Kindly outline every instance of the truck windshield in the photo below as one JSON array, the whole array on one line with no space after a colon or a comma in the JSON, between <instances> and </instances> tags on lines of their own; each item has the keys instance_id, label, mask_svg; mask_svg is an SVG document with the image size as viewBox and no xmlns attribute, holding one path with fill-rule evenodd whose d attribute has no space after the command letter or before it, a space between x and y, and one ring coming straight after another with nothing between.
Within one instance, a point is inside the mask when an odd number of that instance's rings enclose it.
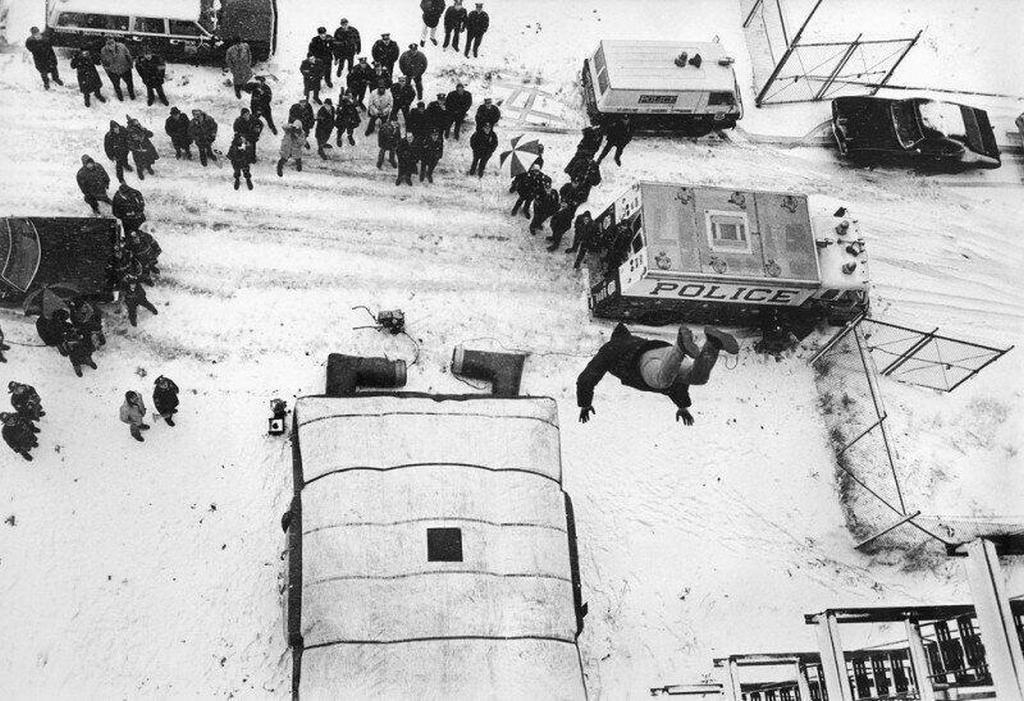
<instances>
[{"instance_id":1,"label":"truck windshield","mask_svg":"<svg viewBox=\"0 0 1024 701\"><path fill-rule=\"evenodd\" d=\"M916 111L913 104L904 102L898 102L891 105L891 112L896 135L903 147L909 149L922 139L923 135L918 123Z\"/></svg>"}]
</instances>

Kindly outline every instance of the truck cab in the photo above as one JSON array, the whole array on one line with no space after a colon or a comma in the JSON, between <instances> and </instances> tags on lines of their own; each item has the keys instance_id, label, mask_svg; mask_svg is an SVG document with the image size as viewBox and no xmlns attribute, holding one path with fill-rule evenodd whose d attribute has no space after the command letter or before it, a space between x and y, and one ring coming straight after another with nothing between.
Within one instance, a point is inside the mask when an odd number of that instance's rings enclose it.
<instances>
[{"instance_id":1,"label":"truck cab","mask_svg":"<svg viewBox=\"0 0 1024 701\"><path fill-rule=\"evenodd\" d=\"M582 80L586 109L592 121L597 122L619 115L630 115L639 128L651 130L669 130L697 134L734 127L744 112L732 60L720 44L711 42L637 41L615 41L603 40L584 62Z\"/></svg>"}]
</instances>

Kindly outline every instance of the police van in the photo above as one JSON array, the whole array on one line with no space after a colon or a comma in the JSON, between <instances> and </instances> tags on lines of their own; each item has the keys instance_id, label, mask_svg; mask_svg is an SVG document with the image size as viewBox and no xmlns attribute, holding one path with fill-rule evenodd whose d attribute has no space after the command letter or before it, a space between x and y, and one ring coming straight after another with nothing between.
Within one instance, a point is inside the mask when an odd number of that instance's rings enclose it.
<instances>
[{"instance_id":1,"label":"police van","mask_svg":"<svg viewBox=\"0 0 1024 701\"><path fill-rule=\"evenodd\" d=\"M768 321L808 330L820 320L841 324L868 310L870 281L868 261L859 227L844 208L817 205L814 214L805 195L655 182L638 182L612 202L596 220L603 240L612 242L605 261L588 260L591 283L589 303L595 316L654 325L685 322L756 326Z\"/></svg>"},{"instance_id":2,"label":"police van","mask_svg":"<svg viewBox=\"0 0 1024 701\"><path fill-rule=\"evenodd\" d=\"M143 45L148 45L167 60L192 61L217 60L222 57L225 42L237 36L249 43L255 60L265 60L276 51L277 13L276 0L222 0L220 10L214 10L213 0L54 0L47 0L46 29L54 45L78 48L97 49L109 35L127 44L134 52Z\"/></svg>"},{"instance_id":3,"label":"police van","mask_svg":"<svg viewBox=\"0 0 1024 701\"><path fill-rule=\"evenodd\" d=\"M732 60L718 42L688 43L669 41L612 41L604 40L584 62L582 76L584 99L588 114L594 123L615 115L630 115L639 128L677 130L698 134L734 127L744 112Z\"/></svg>"}]
</instances>

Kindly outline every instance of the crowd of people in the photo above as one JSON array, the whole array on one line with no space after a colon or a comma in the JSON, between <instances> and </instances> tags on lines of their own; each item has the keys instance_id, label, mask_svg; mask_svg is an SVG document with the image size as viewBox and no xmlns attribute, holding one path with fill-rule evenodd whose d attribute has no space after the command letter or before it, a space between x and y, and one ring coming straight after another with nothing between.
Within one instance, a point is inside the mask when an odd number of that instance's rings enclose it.
<instances>
[{"instance_id":1,"label":"crowd of people","mask_svg":"<svg viewBox=\"0 0 1024 701\"><path fill-rule=\"evenodd\" d=\"M281 178L289 162L301 172L305 152L314 150L320 159L330 159L329 150L356 147L358 137L376 137L377 169L394 168L396 186L433 182L434 170L444 156L446 140L459 140L472 111L474 128L469 138L472 159L467 175L482 178L500 140L495 130L503 115L489 96L476 106L472 93L460 82L425 102L426 44L439 45L438 26L444 24L443 51L451 49L476 58L490 21L480 2L469 12L460 0L421 0L423 26L420 39L402 51L389 32L382 32L364 56L361 32L343 17L333 32L319 26L299 67L303 88L302 97L289 106L282 130L275 172ZM543 152L529 169L513 178L509 190L517 196L511 213L525 215L532 235L550 226L548 251L556 251L571 230L572 243L565 251L574 254L577 269L592 251L610 268L616 266L632 234L615 226L603 231L589 211L578 212L602 179L601 164L610 153L618 166L634 131L631 119L625 117L584 128L575 154L564 170L566 181L557 189L544 169ZM90 155L84 155L76 178L86 204L99 216L103 203L122 224L110 275L134 327L139 307L157 314L144 289L159 275L160 245L142 226L146 219L144 195L125 181L126 173L135 173L140 181L157 174L153 166L160 157L151 128L128 114L123 125L112 119L103 141L104 152L113 167L118 186L111 197L108 171ZM98 52L81 51L71 60L86 107L93 97L105 103L99 69L101 65L118 100L135 100L134 71L147 89L147 105L159 102L170 107L163 129L178 160L197 160L204 168L224 156L215 146L220 129L216 119L203 110L170 106L164 90L166 71L163 59L146 46L136 58L124 43L109 37ZM252 51L246 42L234 37L225 48L224 61L236 99L250 98L234 119L226 159L231 164L234 189L253 189L252 165L258 162L258 144L266 130L279 134L274 118L274 93L265 76L255 74ZM39 318L37 329L44 343L68 357L79 377L83 367L97 367L91 355L105 343L101 310L85 300L72 300L67 308ZM46 90L52 82L62 86L57 58L45 35L34 28L26 43ZM141 441L147 412L140 395L128 392L120 416L130 427L132 436ZM29 446L23 418L14 417L4 435L21 436L10 445ZM154 395L154 405L171 426L173 411L167 397ZM161 392L173 391L176 408L177 387L167 380ZM336 101L321 93L336 86L339 90Z\"/></svg>"}]
</instances>

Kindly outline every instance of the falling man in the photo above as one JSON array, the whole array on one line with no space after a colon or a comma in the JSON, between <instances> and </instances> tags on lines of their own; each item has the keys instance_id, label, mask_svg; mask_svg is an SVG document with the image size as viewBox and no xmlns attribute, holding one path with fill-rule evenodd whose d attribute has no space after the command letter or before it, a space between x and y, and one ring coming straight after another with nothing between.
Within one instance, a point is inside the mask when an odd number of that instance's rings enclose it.
<instances>
[{"instance_id":1,"label":"falling man","mask_svg":"<svg viewBox=\"0 0 1024 701\"><path fill-rule=\"evenodd\" d=\"M738 352L738 344L733 336L713 327L705 327L705 342L702 348L698 348L688 327L680 327L675 344L634 336L621 322L615 328L608 343L602 346L577 379L577 399L580 410L579 421L585 424L595 411L592 405L595 387L607 372L622 380L623 384L639 390L667 395L677 406L676 421L682 420L687 427L695 422L688 409L691 404L688 386L706 384L721 350L733 355Z\"/></svg>"}]
</instances>

